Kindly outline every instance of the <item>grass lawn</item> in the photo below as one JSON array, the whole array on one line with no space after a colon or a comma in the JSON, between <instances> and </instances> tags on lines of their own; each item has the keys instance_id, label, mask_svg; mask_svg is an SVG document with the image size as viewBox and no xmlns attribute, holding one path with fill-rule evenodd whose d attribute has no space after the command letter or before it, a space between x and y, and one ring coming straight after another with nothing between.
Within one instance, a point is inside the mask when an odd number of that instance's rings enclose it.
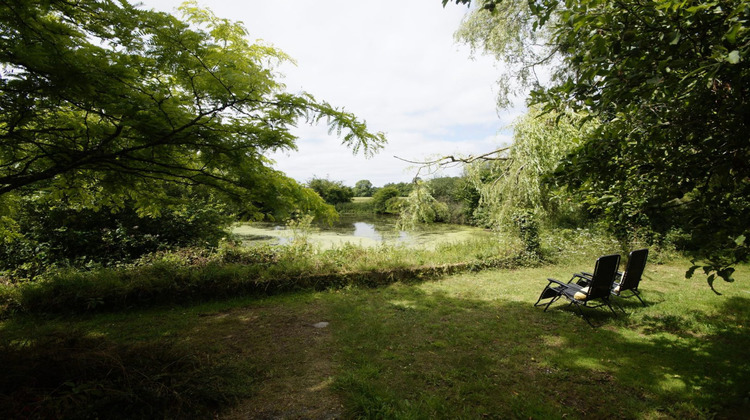
<instances>
[{"instance_id":1,"label":"grass lawn","mask_svg":"<svg viewBox=\"0 0 750 420\"><path fill-rule=\"evenodd\" d=\"M628 315L613 316L605 309L590 309L594 322L603 325L594 330L570 308L558 303L546 312L532 306L549 276L566 281L572 272L594 268L574 264L462 274L427 282L399 283L377 289L355 288L322 292L297 293L263 299L242 299L189 306L147 309L87 316L48 318L19 316L0 322L0 363L5 370L0 390L0 409L30 417L77 413L82 417L211 417L216 413L223 418L689 418L742 418L750 412L750 268L739 267L734 284L716 284L723 295L718 297L701 280L684 278L687 261L648 265L642 286L645 308L636 300L622 301ZM325 329L312 326L327 321Z\"/></svg>"}]
</instances>

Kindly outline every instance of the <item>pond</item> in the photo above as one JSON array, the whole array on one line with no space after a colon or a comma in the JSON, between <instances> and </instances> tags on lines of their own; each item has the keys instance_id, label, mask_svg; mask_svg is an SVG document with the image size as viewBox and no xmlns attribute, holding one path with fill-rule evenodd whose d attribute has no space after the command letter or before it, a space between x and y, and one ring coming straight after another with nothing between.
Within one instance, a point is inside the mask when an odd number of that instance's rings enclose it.
<instances>
[{"instance_id":1,"label":"pond","mask_svg":"<svg viewBox=\"0 0 750 420\"><path fill-rule=\"evenodd\" d=\"M377 246L381 244L398 245L409 247L432 248L441 243L460 242L471 238L490 237L492 233L479 228L462 225L442 224L424 225L409 231L398 229L397 224L397 218L385 216L354 216L342 215L340 219L331 226L313 227L309 236L310 242L324 249L332 248L348 243L363 246ZM240 224L233 228L233 233L239 237L245 245L265 243L276 244L283 244L291 242L293 237L293 232L284 225L269 223L256 222Z\"/></svg>"}]
</instances>

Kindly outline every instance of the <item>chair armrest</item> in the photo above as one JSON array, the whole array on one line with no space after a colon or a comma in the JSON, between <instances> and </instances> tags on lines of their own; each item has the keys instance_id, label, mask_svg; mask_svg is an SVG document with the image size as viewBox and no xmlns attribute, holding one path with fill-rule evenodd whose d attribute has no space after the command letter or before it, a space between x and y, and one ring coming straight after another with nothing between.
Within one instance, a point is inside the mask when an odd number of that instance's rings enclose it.
<instances>
[{"instance_id":1,"label":"chair armrest","mask_svg":"<svg viewBox=\"0 0 750 420\"><path fill-rule=\"evenodd\" d=\"M588 285L588 284L592 279L593 275L589 273L581 272L583 273L577 273L573 274L573 275L568 283L570 283L575 279L577 278L582 279L575 282L577 284L584 287Z\"/></svg>"},{"instance_id":2,"label":"chair armrest","mask_svg":"<svg viewBox=\"0 0 750 420\"><path fill-rule=\"evenodd\" d=\"M554 283L559 285L562 286L566 287L569 285L558 280L550 278L548 278L548 280L550 283L550 285Z\"/></svg>"}]
</instances>

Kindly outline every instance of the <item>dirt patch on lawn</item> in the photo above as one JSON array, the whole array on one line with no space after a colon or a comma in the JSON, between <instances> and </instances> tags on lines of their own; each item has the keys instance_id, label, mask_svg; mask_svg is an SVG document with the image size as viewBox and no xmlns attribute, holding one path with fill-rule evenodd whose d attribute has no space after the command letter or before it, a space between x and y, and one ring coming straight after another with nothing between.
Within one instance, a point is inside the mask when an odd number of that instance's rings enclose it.
<instances>
[{"instance_id":1,"label":"dirt patch on lawn","mask_svg":"<svg viewBox=\"0 0 750 420\"><path fill-rule=\"evenodd\" d=\"M226 356L245 358L256 366L262 375L257 384L253 397L240 402L236 407L219 417L225 419L331 419L342 417L343 407L337 395L331 390L335 369L332 357L332 330L337 327L335 321L329 319L325 309L315 302L238 309L223 313L205 315L207 321L200 327L206 331L195 331L204 339L211 335L217 340L216 345ZM329 322L324 327L320 322Z\"/></svg>"}]
</instances>

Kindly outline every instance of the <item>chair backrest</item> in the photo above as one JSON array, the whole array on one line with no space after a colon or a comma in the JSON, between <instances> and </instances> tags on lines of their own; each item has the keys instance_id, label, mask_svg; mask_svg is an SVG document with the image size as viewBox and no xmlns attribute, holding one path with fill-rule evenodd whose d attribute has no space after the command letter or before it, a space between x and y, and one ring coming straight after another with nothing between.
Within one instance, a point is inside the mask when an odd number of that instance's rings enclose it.
<instances>
[{"instance_id":1,"label":"chair backrest","mask_svg":"<svg viewBox=\"0 0 750 420\"><path fill-rule=\"evenodd\" d=\"M644 272L648 254L648 249L633 250L629 255L628 262L619 286L620 291L629 290L637 290L643 273Z\"/></svg>"},{"instance_id":2,"label":"chair backrest","mask_svg":"<svg viewBox=\"0 0 750 420\"><path fill-rule=\"evenodd\" d=\"M620 255L616 254L604 256L597 259L593 275L590 283L589 284L589 291L586 300L589 300L601 298L608 298L619 267Z\"/></svg>"}]
</instances>

